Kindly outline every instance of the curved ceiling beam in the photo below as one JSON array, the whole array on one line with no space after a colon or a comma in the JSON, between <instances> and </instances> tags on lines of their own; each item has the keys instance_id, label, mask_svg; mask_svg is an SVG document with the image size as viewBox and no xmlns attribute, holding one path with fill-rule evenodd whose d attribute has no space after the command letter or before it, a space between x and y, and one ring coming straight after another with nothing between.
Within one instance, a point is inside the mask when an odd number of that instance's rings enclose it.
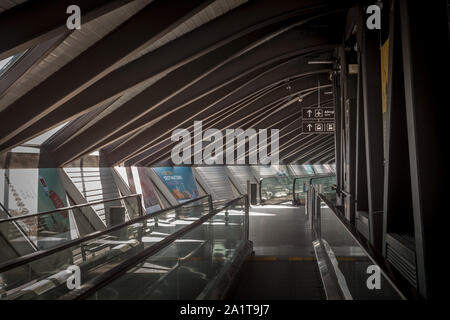
<instances>
[{"instance_id":1,"label":"curved ceiling beam","mask_svg":"<svg viewBox=\"0 0 450 320\"><path fill-rule=\"evenodd\" d=\"M321 164L319 163L323 160L321 159L327 158L331 155L333 155L334 157L335 149L334 144L330 144L330 146L326 149L320 152L321 151L319 151L307 161L312 164Z\"/></svg>"},{"instance_id":2,"label":"curved ceiling beam","mask_svg":"<svg viewBox=\"0 0 450 320\"><path fill-rule=\"evenodd\" d=\"M318 70L327 71L317 66L309 66L305 64L301 64L297 58L270 69L266 68L264 63L245 72L237 68L231 79L223 77L218 77L214 73L212 78L205 78L204 84L211 83L211 87L216 90L201 91L203 84L198 83L198 89L194 90L194 95L189 92L182 93L180 99L175 98L175 101L168 101L169 107L162 110L168 110L167 112L163 112L156 110L157 113L153 113L153 117L146 116L127 126L111 137L111 141L121 137L125 134L136 129L136 125L139 129L154 118L164 122L158 122L147 129L137 134L135 141L142 137L141 141L145 141L149 144L157 137L176 127L184 124L195 117L204 119L224 110L224 106L235 103L238 99L243 99L265 86L269 87L275 85L280 81L285 81L291 77L297 76L302 72L318 72ZM130 148L129 141L124 141L130 154L137 150ZM260 73L247 74L248 72L261 67ZM137 142L137 146L141 146L142 142ZM186 95L193 98L184 98ZM223 72L217 71L219 75ZM228 81L221 81L226 78ZM189 104L182 101L189 101ZM246 65L242 64L242 68ZM159 114L160 118L156 118ZM187 119L185 115L189 115ZM240 60L237 62L244 62Z\"/></svg>"},{"instance_id":3,"label":"curved ceiling beam","mask_svg":"<svg viewBox=\"0 0 450 320\"><path fill-rule=\"evenodd\" d=\"M279 129L279 152L280 156L289 152L305 139L312 134L303 134L301 130L301 110L297 104L293 104L289 107L280 112L276 110L271 112L269 116L269 120L265 122L250 123L247 127L241 127L245 128L249 127L259 129L259 128L274 129ZM246 156L257 152L257 148L249 149L247 141L247 148ZM282 120L274 123L272 123L280 118ZM329 102L333 102L331 99Z\"/></svg>"},{"instance_id":4,"label":"curved ceiling beam","mask_svg":"<svg viewBox=\"0 0 450 320\"><path fill-rule=\"evenodd\" d=\"M170 138L172 133L169 130L164 137L165 141L158 143L161 147L153 146L148 149L142 151L137 155L126 161L127 165L130 165L138 163L150 155L160 151L160 149L164 148L165 152L170 152L171 148L177 143L172 142ZM216 128L224 129L231 126L239 117L239 115L229 119L224 118L229 118L229 114L225 117L216 115L212 118L215 120L206 125L203 129ZM249 123L252 127L259 124L259 127L269 127L276 124L283 119L285 115L280 112L262 124L253 121ZM277 107L283 103L290 94L285 94L287 95L275 101L271 101L266 105L261 105L260 110L263 110L274 105ZM259 101L264 96L262 95L255 99L252 100L247 103L242 104L232 112L234 114L236 110L239 111L244 109L247 110L247 107ZM189 123L188 129L192 134L193 130L192 123ZM287 118L288 118L296 111L288 111ZM201 121L201 118L197 119ZM226 119L226 122L222 121Z\"/></svg>"},{"instance_id":5,"label":"curved ceiling beam","mask_svg":"<svg viewBox=\"0 0 450 320\"><path fill-rule=\"evenodd\" d=\"M240 107L237 113L235 112L232 117L224 118L215 117L216 121L207 126L202 129L215 128L222 131L230 127L241 128L246 128L250 127L258 129L261 128L277 128L273 125L293 114L298 107L292 104L288 107L284 107L287 97L298 95L299 89L307 90L314 86L316 82L307 77L291 82L291 92L287 92L285 86L280 87L266 95L262 96L248 104L245 104ZM138 164L149 165L170 157L171 149L178 143L170 141L170 132L168 133L167 142L162 150L149 149L153 152L150 154L144 150L142 155L138 155ZM266 106L270 106L270 112L266 114L264 118L251 119L254 113L266 109ZM309 96L304 100L314 101L315 97ZM193 126L191 125L186 129L193 133ZM127 164L135 164L137 160L135 156L134 163L128 160ZM246 123L242 123L242 119L248 119ZM283 107L282 111L278 110ZM239 124L244 125L244 127L240 126ZM194 150L196 145L194 143Z\"/></svg>"},{"instance_id":6,"label":"curved ceiling beam","mask_svg":"<svg viewBox=\"0 0 450 320\"><path fill-rule=\"evenodd\" d=\"M234 123L238 119L244 119L265 106L280 101L290 94L284 86L277 87L241 106L227 116L219 115L221 111L227 107L245 98L252 92L247 90L257 90L261 89L258 85L247 83L244 90L239 91L234 95L229 96L224 99L219 96L218 103L214 102L213 107L200 100L197 107L190 107L187 112L180 109L179 113L171 115L174 122L174 126L168 126L166 122L160 122L158 127L151 127L145 130L127 143L113 151L108 157L112 163L118 163L128 159L130 157L143 152L150 147L153 141L164 133L170 141L170 132L180 126L186 126L192 130L193 120L203 120L214 116L217 120L214 124L215 128L228 127ZM320 69L316 69L317 71L299 75L297 80L292 81L291 87L292 92L297 92L306 88L314 87L317 82L317 78L316 74L321 76L322 82L326 81L327 70ZM268 77L278 82L286 79L285 74L278 74L279 78ZM272 85L262 78L256 81L260 86ZM294 77L294 73L288 73L290 77ZM189 117L186 116L186 112L190 113ZM194 113L198 108L200 112ZM131 144L135 148L130 148ZM294 70L300 70L295 68Z\"/></svg>"},{"instance_id":7,"label":"curved ceiling beam","mask_svg":"<svg viewBox=\"0 0 450 320\"><path fill-rule=\"evenodd\" d=\"M299 91L294 90L286 96L279 99L274 103L268 103L269 108L263 107L258 107L261 102L257 100L255 104L246 106L244 108L240 109L238 113L234 114L232 118L225 122L221 119L212 125L215 128L221 128L223 132L226 128L238 128L245 129L252 128L256 130L259 129L281 129L285 126L278 127L278 124L284 119L288 118L300 108L299 104L296 98ZM310 102L316 100L316 96L309 95L305 97L305 102ZM296 83L292 81L291 86L295 88ZM202 147L202 153L207 146L206 145ZM314 94L315 90L309 92ZM263 104L265 99L261 99ZM306 90L311 90L311 88L307 88ZM300 130L297 134L301 134ZM283 93L284 88L281 88Z\"/></svg>"},{"instance_id":8,"label":"curved ceiling beam","mask_svg":"<svg viewBox=\"0 0 450 320\"><path fill-rule=\"evenodd\" d=\"M320 164L327 164L334 163L335 159L335 153L332 153L325 157L320 160Z\"/></svg>"},{"instance_id":9,"label":"curved ceiling beam","mask_svg":"<svg viewBox=\"0 0 450 320\"><path fill-rule=\"evenodd\" d=\"M268 1L250 2L243 5L175 40L114 71L61 106L66 115L70 109L94 107L103 101L123 94L128 90L151 78L174 70L237 39L255 31L278 23L285 20L289 21L294 18L303 20L305 15L311 16L315 14L319 15L335 12L336 8L325 9L324 4L299 3L295 4L290 1L279 8L271 6L274 11L269 9ZM297 9L292 12L285 12L286 8L293 5ZM62 110L52 115L52 119L57 119ZM261 20L264 15L267 19ZM133 73L133 77L128 76ZM254 13L256 9L258 14Z\"/></svg>"},{"instance_id":10,"label":"curved ceiling beam","mask_svg":"<svg viewBox=\"0 0 450 320\"><path fill-rule=\"evenodd\" d=\"M179 110L173 113L168 117L142 132L131 141L127 141L122 153L131 155L140 149L144 142L149 145L161 135L180 126L185 125L193 119L206 119L215 115L219 112L223 112L226 107L246 98L254 92L260 90L266 86L273 86L273 83L283 82L292 77L323 72L327 72L327 69L322 69L316 66L314 67L300 64L293 60L293 63L289 63L282 66L282 68L276 68L259 76L254 76L248 81L244 79L243 84L240 80L234 87L238 87L233 91L229 92L226 88L219 90L212 95L208 96L197 101L193 104L187 105L188 108ZM308 71L305 74L299 73L302 70ZM134 148L129 147L133 144ZM237 86L241 83L241 87ZM190 116L186 117L187 113Z\"/></svg>"},{"instance_id":11,"label":"curved ceiling beam","mask_svg":"<svg viewBox=\"0 0 450 320\"><path fill-rule=\"evenodd\" d=\"M138 166L152 166L154 165L168 162L171 163L170 157L171 151L172 146L168 146L163 149L142 160L142 161L136 164ZM280 129L281 136L284 136L292 131L292 127L291 124L285 122L279 126L284 125L284 127ZM231 149L226 147L225 143L223 144L224 151L220 154L225 155L228 149L229 152ZM191 157L192 164L194 160L194 153ZM222 130L222 135L225 136L225 130ZM244 142L246 143L246 149L248 149L248 142ZM248 158L248 153L245 153L245 157ZM236 156L235 154L234 159L236 163ZM205 146L202 150L202 153L204 150ZM241 145L243 144L238 144ZM232 146L235 147L237 146Z\"/></svg>"},{"instance_id":12,"label":"curved ceiling beam","mask_svg":"<svg viewBox=\"0 0 450 320\"><path fill-rule=\"evenodd\" d=\"M286 154L293 150L298 142L311 134L303 134L301 130L302 112L301 108L297 108L299 109L293 111L286 109L290 114L286 114L286 116L282 114L283 121L279 126L277 122L271 128L284 128L284 123L290 123L286 126L286 130L293 129L287 133L280 133L279 144L279 148L280 154ZM320 104L323 106L332 105L333 99ZM245 153L248 154L253 153L257 151L256 148L251 148ZM317 107L317 105L311 105L308 107ZM269 139L267 139L262 142L265 142ZM263 127L265 126L263 123Z\"/></svg>"},{"instance_id":13,"label":"curved ceiling beam","mask_svg":"<svg viewBox=\"0 0 450 320\"><path fill-rule=\"evenodd\" d=\"M300 143L309 137L307 136L302 136L301 131L299 125L301 112L297 112L295 117L291 117L290 119L282 121L283 122L273 127L279 129L279 154L281 155L285 153L285 149L291 145ZM245 158L247 163L247 159L255 155L258 151L258 146L251 148L247 141L245 151L246 149ZM264 140L258 140L258 144L265 143L270 144L269 137ZM270 134L268 132L268 137Z\"/></svg>"},{"instance_id":14,"label":"curved ceiling beam","mask_svg":"<svg viewBox=\"0 0 450 320\"><path fill-rule=\"evenodd\" d=\"M165 115L179 105L170 101L184 91L189 94L192 85L227 63L238 57L245 51L271 38L274 33L271 29L263 29L241 38L189 64L174 71L123 105L106 116L102 120L109 124L109 126L95 126L84 131L67 144L57 149L56 158L57 164L63 164L75 159L89 152L94 143L105 140L122 129L125 133L129 133L129 128L125 129L129 124L144 116L150 119L154 119ZM275 48L265 46L256 48L241 56L241 73L248 64L257 62L272 56L278 56L286 52L286 47L291 48L296 46L286 44L292 43L293 37L299 43L299 34L304 41L303 50L311 50L311 45L315 48L329 45L330 41L329 37L315 32L309 32L293 30L285 35L288 37L280 36L267 43L278 44ZM208 82L204 80L198 90L204 89L203 85L208 86ZM193 99L197 99L195 95L191 95L191 99L185 103L189 103ZM258 58L252 61L249 57ZM239 72L238 64L236 71Z\"/></svg>"},{"instance_id":15,"label":"curved ceiling beam","mask_svg":"<svg viewBox=\"0 0 450 320\"><path fill-rule=\"evenodd\" d=\"M209 4L213 0L194 0L190 1L176 0L155 0L146 6L125 23L121 25L53 74L37 86L29 91L0 113L0 119L7 119L0 127L0 144L2 145L20 132L57 108L62 104L103 77L140 51L159 39ZM47 124L46 129L52 126L51 122ZM4 151L3 145L0 150Z\"/></svg>"},{"instance_id":16,"label":"curved ceiling beam","mask_svg":"<svg viewBox=\"0 0 450 320\"><path fill-rule=\"evenodd\" d=\"M154 114L159 106L228 62L242 54L244 52L269 40L275 35L285 30L286 26L284 24L279 26L274 33L272 26L256 31L232 42L180 68L169 74L133 98L117 109L105 116L102 120L108 124L108 126L97 126L91 127L84 131L74 138L67 144L59 148L55 154L55 160L58 165L67 163L87 153L94 142L104 140L126 126L131 122L147 114Z\"/></svg>"},{"instance_id":17,"label":"curved ceiling beam","mask_svg":"<svg viewBox=\"0 0 450 320\"><path fill-rule=\"evenodd\" d=\"M153 142L149 148L145 152L130 158L129 160L123 160L126 164L128 166L135 163L139 162L145 155L151 154L165 147L166 147L172 143L171 139L170 141L171 132L166 130L165 134L160 137ZM255 99L262 94L269 91L271 88L268 90L263 90L254 94L249 96L249 98L244 99L230 106L225 107L222 111L224 116L225 116L237 109L241 104L249 103ZM112 154L116 147L109 146L105 149L103 149L103 152L108 155ZM207 125L214 121L214 117L204 120Z\"/></svg>"},{"instance_id":18,"label":"curved ceiling beam","mask_svg":"<svg viewBox=\"0 0 450 320\"><path fill-rule=\"evenodd\" d=\"M288 0L284 1L282 6L274 6L271 0L263 0L246 4L198 28L178 39L116 70L108 75L102 74L104 78L88 87L69 94L70 90L53 90L52 95L58 94L62 96L51 106L42 105L38 108L46 110L28 122L30 128L21 128L22 133L17 132L7 144L0 139L0 152L17 145L40 134L47 130L73 118L103 102L107 99L113 99L127 90L156 75L168 72L208 53L213 50L255 30L287 19L298 18L306 15L319 17L333 13L340 12L351 4L351 0L337 4L332 1L298 1ZM216 37L211 37L212 33ZM128 76L133 73L133 77Z\"/></svg>"},{"instance_id":19,"label":"curved ceiling beam","mask_svg":"<svg viewBox=\"0 0 450 320\"><path fill-rule=\"evenodd\" d=\"M100 149L107 154L111 153L116 149L129 141L137 135L140 131L131 134L129 138L121 137L121 132L110 137L111 141L108 141L106 146L102 147L103 144L97 144L95 149ZM275 86L270 86L255 92L239 103L246 103L246 101L250 101L256 97L267 92ZM225 108L221 110L222 115L226 115L237 107L238 103L236 103ZM172 125L170 120L174 117L170 117L165 123L168 128ZM156 143L160 142L162 137L156 139ZM207 119L206 122L211 121L210 119ZM117 141L117 137L120 137ZM178 123L176 121L175 125ZM149 127L149 125L145 127ZM166 132L167 134L167 129Z\"/></svg>"},{"instance_id":20,"label":"curved ceiling beam","mask_svg":"<svg viewBox=\"0 0 450 320\"><path fill-rule=\"evenodd\" d=\"M66 12L69 5L78 5L82 10L82 23L86 23L98 17L127 4L133 0L65 0L51 1L43 0L37 1L35 0L26 2L0 14L0 60L1 60L22 52L67 31L66 23L68 16Z\"/></svg>"},{"instance_id":21,"label":"curved ceiling beam","mask_svg":"<svg viewBox=\"0 0 450 320\"><path fill-rule=\"evenodd\" d=\"M301 120L301 112L302 111L298 110L292 113L289 117L286 118L281 121L278 121L273 124L273 128L282 128L280 134L279 139L280 151L282 151L284 145L292 141L293 138L297 139L300 132L298 132L299 128L299 123ZM248 157L257 151L258 147L251 147L245 153L246 157ZM269 136L264 140L258 142L260 143L269 143Z\"/></svg>"},{"instance_id":22,"label":"curved ceiling beam","mask_svg":"<svg viewBox=\"0 0 450 320\"><path fill-rule=\"evenodd\" d=\"M282 159L287 163L292 163L301 164L308 163L307 161L312 157L316 156L320 152L328 148L332 145L334 146L334 135L324 134L315 134L320 137L320 143L315 143L308 146L300 151L302 152L297 151L293 153L289 156Z\"/></svg>"},{"instance_id":23,"label":"curved ceiling beam","mask_svg":"<svg viewBox=\"0 0 450 320\"><path fill-rule=\"evenodd\" d=\"M307 140L306 140L302 142L296 142L292 145L293 151L291 151L291 156L289 157L285 157L287 156L283 153L280 157L280 163L283 164L295 164L292 160L292 156L299 156L297 155L304 153L306 149L307 150L311 148L315 148L318 144L324 143L326 141L326 137L321 136L313 134L310 134L306 135L302 135L307 137Z\"/></svg>"}]
</instances>

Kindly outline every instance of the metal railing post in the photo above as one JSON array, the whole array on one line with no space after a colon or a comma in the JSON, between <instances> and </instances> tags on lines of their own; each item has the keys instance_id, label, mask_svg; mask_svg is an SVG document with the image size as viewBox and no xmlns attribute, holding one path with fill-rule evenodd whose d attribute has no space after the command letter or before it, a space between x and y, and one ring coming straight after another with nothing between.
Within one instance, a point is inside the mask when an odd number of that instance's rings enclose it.
<instances>
[{"instance_id":1,"label":"metal railing post","mask_svg":"<svg viewBox=\"0 0 450 320\"><path fill-rule=\"evenodd\" d=\"M259 181L259 193L260 205L263 205L262 194L262 187L261 189L263 179L262 177Z\"/></svg>"},{"instance_id":2,"label":"metal railing post","mask_svg":"<svg viewBox=\"0 0 450 320\"><path fill-rule=\"evenodd\" d=\"M293 181L293 205L296 205L297 201L296 203L296 198L295 189L297 178L294 178Z\"/></svg>"},{"instance_id":3,"label":"metal railing post","mask_svg":"<svg viewBox=\"0 0 450 320\"><path fill-rule=\"evenodd\" d=\"M209 205L209 210L211 213L214 209L213 204L212 197L209 193L208 201Z\"/></svg>"},{"instance_id":4,"label":"metal railing post","mask_svg":"<svg viewBox=\"0 0 450 320\"><path fill-rule=\"evenodd\" d=\"M137 204L139 208L139 216L143 216L142 198L143 197L139 194L138 193L137 198L138 204Z\"/></svg>"},{"instance_id":5,"label":"metal railing post","mask_svg":"<svg viewBox=\"0 0 450 320\"><path fill-rule=\"evenodd\" d=\"M244 198L245 210L245 215L244 220L245 226L244 224L245 232L245 239L248 240L249 238L249 200L248 195Z\"/></svg>"}]
</instances>

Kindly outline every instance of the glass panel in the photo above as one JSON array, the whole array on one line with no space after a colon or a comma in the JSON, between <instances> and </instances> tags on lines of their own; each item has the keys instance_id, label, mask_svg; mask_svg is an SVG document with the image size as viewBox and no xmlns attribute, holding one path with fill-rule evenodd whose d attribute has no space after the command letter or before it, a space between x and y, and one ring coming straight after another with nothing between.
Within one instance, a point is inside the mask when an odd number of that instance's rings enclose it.
<instances>
[{"instance_id":1,"label":"glass panel","mask_svg":"<svg viewBox=\"0 0 450 320\"><path fill-rule=\"evenodd\" d=\"M322 240L330 258L337 263L338 271L342 274L343 278L341 282L347 289L354 300L389 299L401 299L401 296L381 270L369 257L365 250L358 243L336 215L324 202L322 202L320 212L320 222L319 235ZM369 278L374 272L371 268L376 268L380 275L380 287L370 289L367 284ZM315 187L321 189L321 193L327 190L326 197L334 204L336 195L335 191L328 189L329 185L316 185ZM373 284L376 282L369 282Z\"/></svg>"},{"instance_id":2,"label":"glass panel","mask_svg":"<svg viewBox=\"0 0 450 320\"><path fill-rule=\"evenodd\" d=\"M98 291L89 298L92 299L195 299L207 291L208 287L223 268L232 261L234 256L246 238L246 228L247 224L244 197L183 236L164 249L153 255L120 277Z\"/></svg>"},{"instance_id":3,"label":"glass panel","mask_svg":"<svg viewBox=\"0 0 450 320\"><path fill-rule=\"evenodd\" d=\"M119 263L162 240L168 236L190 224L209 212L209 205L208 198L203 198L185 205L181 208L166 211L156 216L152 214L148 218L116 230L107 232L94 239L84 241L81 243L59 251L24 265L0 273L0 296L4 299L55 299L68 292L66 281L70 275L67 271L68 267L75 265L79 267L81 272L81 284L112 268L115 264Z\"/></svg>"},{"instance_id":4,"label":"glass panel","mask_svg":"<svg viewBox=\"0 0 450 320\"><path fill-rule=\"evenodd\" d=\"M322 194L328 198L329 200L334 202L336 198L336 194L334 189L333 191L333 186L336 185L336 177L337 176L333 175L332 176L328 176L318 177L313 178L312 183L314 185L317 192Z\"/></svg>"},{"instance_id":5,"label":"glass panel","mask_svg":"<svg viewBox=\"0 0 450 320\"><path fill-rule=\"evenodd\" d=\"M288 201L292 201L292 193L294 177L280 176L278 177L274 177L264 178L261 182L261 201L265 204L279 204Z\"/></svg>"},{"instance_id":6,"label":"glass panel","mask_svg":"<svg viewBox=\"0 0 450 320\"><path fill-rule=\"evenodd\" d=\"M98 218L97 213L91 208L91 204L87 204L83 206L73 207L62 211L43 213L37 216L33 216L29 217L25 216L15 217L14 220L6 220L0 221L0 233L14 248L17 253L21 256L33 252L33 247L40 250L47 249L63 244L64 242L76 239L83 235L97 231L92 222ZM140 214L140 199L138 195L125 198L118 202L122 204L118 206L110 206L107 213L108 217L106 227L112 227L138 217ZM117 202L116 200L112 200L107 202Z\"/></svg>"},{"instance_id":7,"label":"glass panel","mask_svg":"<svg viewBox=\"0 0 450 320\"><path fill-rule=\"evenodd\" d=\"M306 201L306 197L309 184L311 177L307 176L309 177L296 178L295 181L294 200L296 205L305 205Z\"/></svg>"}]
</instances>

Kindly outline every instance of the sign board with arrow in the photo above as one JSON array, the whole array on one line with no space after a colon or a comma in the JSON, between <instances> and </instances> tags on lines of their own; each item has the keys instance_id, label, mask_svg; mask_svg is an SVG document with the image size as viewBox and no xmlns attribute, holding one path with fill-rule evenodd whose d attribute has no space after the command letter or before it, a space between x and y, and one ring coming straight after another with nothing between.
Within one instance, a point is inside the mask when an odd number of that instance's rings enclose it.
<instances>
[{"instance_id":1,"label":"sign board with arrow","mask_svg":"<svg viewBox=\"0 0 450 320\"><path fill-rule=\"evenodd\" d=\"M316 133L333 134L334 132L334 122L303 122L302 125L302 132L305 133Z\"/></svg>"},{"instance_id":2,"label":"sign board with arrow","mask_svg":"<svg viewBox=\"0 0 450 320\"><path fill-rule=\"evenodd\" d=\"M325 119L330 120L334 119L334 108L303 108L302 111L302 116L304 120L309 119L314 120Z\"/></svg>"}]
</instances>

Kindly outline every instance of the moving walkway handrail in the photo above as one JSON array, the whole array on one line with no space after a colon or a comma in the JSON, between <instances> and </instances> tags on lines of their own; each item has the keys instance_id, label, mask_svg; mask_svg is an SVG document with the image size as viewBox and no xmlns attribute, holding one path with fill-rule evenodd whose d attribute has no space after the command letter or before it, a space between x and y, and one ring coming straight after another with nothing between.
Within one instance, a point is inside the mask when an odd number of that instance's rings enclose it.
<instances>
[{"instance_id":1,"label":"moving walkway handrail","mask_svg":"<svg viewBox=\"0 0 450 320\"><path fill-rule=\"evenodd\" d=\"M137 254L122 262L117 264L109 270L90 280L84 284L78 289L69 292L58 299L63 300L83 299L88 297L92 294L108 284L150 256L156 253L195 228L208 220L240 200L245 199L245 217L247 226L246 237L248 240L248 214L249 202L247 194L226 203L223 207L213 210L208 214L201 217L189 225L178 231L168 236L162 240Z\"/></svg>"},{"instance_id":2,"label":"moving walkway handrail","mask_svg":"<svg viewBox=\"0 0 450 320\"><path fill-rule=\"evenodd\" d=\"M2 273L12 269L58 252L89 240L94 239L111 232L136 223L145 220L159 216L167 212L181 207L193 202L208 198L209 206L212 209L212 198L210 194L184 202L172 207L167 208L153 213L137 217L126 222L103 230L94 232L73 240L70 240L52 248L31 253L8 261L0 265L0 273Z\"/></svg>"},{"instance_id":3,"label":"moving walkway handrail","mask_svg":"<svg viewBox=\"0 0 450 320\"><path fill-rule=\"evenodd\" d=\"M307 175L303 176L295 177L293 181L293 193L292 191L293 197L293 202L295 203L296 200L295 197L296 184L297 180L304 179L310 177L311 177L309 180L309 185L312 185L313 180L323 178L330 177L334 177L337 175L333 174L325 173L327 174L323 174Z\"/></svg>"},{"instance_id":4,"label":"moving walkway handrail","mask_svg":"<svg viewBox=\"0 0 450 320\"><path fill-rule=\"evenodd\" d=\"M334 177L337 175L335 174L324 174L322 175L317 175L311 178L309 182L310 185L312 185L313 180L329 177Z\"/></svg>"},{"instance_id":5,"label":"moving walkway handrail","mask_svg":"<svg viewBox=\"0 0 450 320\"><path fill-rule=\"evenodd\" d=\"M307 174L309 175L301 176L279 176L273 175L275 176L269 176L260 178L259 183L259 196L261 203L262 204L263 204L262 197L262 185L264 180L268 180L270 179L274 180L278 179L283 178L293 179L293 189L291 190L295 191L295 181L296 179L305 178L311 176L311 174Z\"/></svg>"},{"instance_id":6,"label":"moving walkway handrail","mask_svg":"<svg viewBox=\"0 0 450 320\"><path fill-rule=\"evenodd\" d=\"M141 197L141 194L132 194L134 195L129 195L116 198L112 198L104 200L100 200L66 207L56 209L48 211L41 212L30 214L15 216L5 219L0 219L0 223L10 222L18 220L21 220L33 217L55 213L62 212L70 210L82 208L105 203L123 200L129 198L139 198L139 211L140 211L139 215L142 215Z\"/></svg>"},{"instance_id":7,"label":"moving walkway handrail","mask_svg":"<svg viewBox=\"0 0 450 320\"><path fill-rule=\"evenodd\" d=\"M367 256L375 265L379 266L381 272L385 278L391 285L395 289L402 299L406 299L406 298L402 291L398 288L396 284L392 279L396 279L394 275L391 271L386 265L385 260L381 255L377 253L375 249L369 241L360 235L359 231L357 230L355 226L351 225L347 219L341 214L335 204L322 193L317 193L317 197L326 204L332 213L336 216L338 220L343 226L349 234L356 242Z\"/></svg>"}]
</instances>

